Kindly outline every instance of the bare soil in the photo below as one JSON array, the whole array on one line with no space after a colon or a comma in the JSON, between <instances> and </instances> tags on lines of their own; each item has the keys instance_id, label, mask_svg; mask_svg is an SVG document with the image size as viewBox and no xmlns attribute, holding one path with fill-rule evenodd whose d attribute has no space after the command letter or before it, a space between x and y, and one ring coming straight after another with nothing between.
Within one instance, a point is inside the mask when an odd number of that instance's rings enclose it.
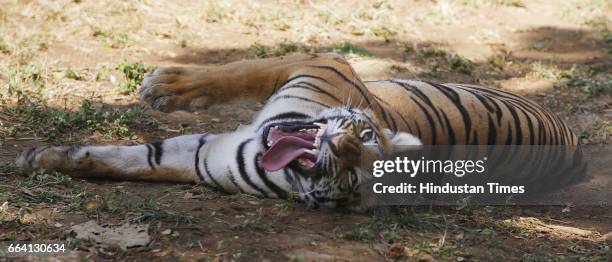
<instances>
[{"instance_id":1,"label":"bare soil","mask_svg":"<svg viewBox=\"0 0 612 262\"><path fill-rule=\"evenodd\" d=\"M124 77L114 67L120 61L142 62L146 65L212 66L233 61L271 55L258 53L257 45L273 48L289 43L317 50L329 50L345 42L365 50L370 56L346 55L364 80L398 78L481 84L524 94L562 116L583 139L584 144L608 144L612 142L612 100L609 92L590 96L576 88L563 87L564 75L573 68L581 72L600 70L587 77L598 81L612 75L611 42L606 42L605 34L612 16L612 4L606 1L418 1L315 1L268 1L261 3L246 1L43 1L20 1L0 0L0 91L5 102L0 104L0 127L10 128L21 120L14 110L20 107L15 95L9 93L12 71L25 72L28 65L35 65L44 79L42 95L50 109L77 110L81 100L90 99L97 108L142 110L146 117L158 122L157 127L139 126L148 119L136 119L129 136L107 136L98 132L83 132L52 138L24 130L0 139L0 174L0 205L8 201L5 217L0 223L0 241L69 241L73 250L58 259L63 260L163 260L370 261L393 260L425 261L504 260L576 260L603 261L612 259L610 247L612 212L609 205L585 206L431 208L411 207L398 210L377 210L367 214L343 213L331 210L309 210L301 203L291 200L262 199L245 195L225 195L201 185L88 180L76 179L69 184L54 183L46 187L22 186L28 179L15 173L10 165L20 151L31 146L64 142L130 144L149 142L181 134L211 132L227 132L247 123L262 105L246 101L212 107L196 113L176 112L167 114L150 110L139 103L136 94L121 95L115 90ZM127 222L149 224L150 245L125 250L88 241L75 241L67 229L90 220L107 225L120 225ZM462 72L451 65L453 53L473 64L469 72ZM34 90L33 81L20 79L24 90ZM444 55L432 54L434 48L444 50ZM66 77L69 70L82 77Z\"/></svg>"}]
</instances>

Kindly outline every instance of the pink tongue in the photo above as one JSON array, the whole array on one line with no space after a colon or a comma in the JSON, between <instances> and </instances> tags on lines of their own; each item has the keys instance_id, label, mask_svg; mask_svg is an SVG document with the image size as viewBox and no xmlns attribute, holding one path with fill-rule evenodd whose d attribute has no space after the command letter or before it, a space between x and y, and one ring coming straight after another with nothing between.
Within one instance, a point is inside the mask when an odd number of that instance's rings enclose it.
<instances>
[{"instance_id":1,"label":"pink tongue","mask_svg":"<svg viewBox=\"0 0 612 262\"><path fill-rule=\"evenodd\" d=\"M285 136L276 141L262 156L262 165L265 170L270 171L276 171L281 169L288 165L292 161L296 159L302 155L306 149L310 149L313 148L312 141L305 140L301 138L292 136Z\"/></svg>"}]
</instances>

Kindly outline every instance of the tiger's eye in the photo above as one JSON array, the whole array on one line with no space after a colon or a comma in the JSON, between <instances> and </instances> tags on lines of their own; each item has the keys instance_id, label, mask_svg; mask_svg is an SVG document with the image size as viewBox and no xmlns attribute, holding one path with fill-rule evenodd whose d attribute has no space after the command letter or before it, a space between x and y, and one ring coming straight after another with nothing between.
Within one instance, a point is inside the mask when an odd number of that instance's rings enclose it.
<instances>
[{"instance_id":1,"label":"tiger's eye","mask_svg":"<svg viewBox=\"0 0 612 262\"><path fill-rule=\"evenodd\" d=\"M360 133L359 137L360 137L362 141L368 141L372 139L373 137L373 131L370 129L365 129Z\"/></svg>"}]
</instances>

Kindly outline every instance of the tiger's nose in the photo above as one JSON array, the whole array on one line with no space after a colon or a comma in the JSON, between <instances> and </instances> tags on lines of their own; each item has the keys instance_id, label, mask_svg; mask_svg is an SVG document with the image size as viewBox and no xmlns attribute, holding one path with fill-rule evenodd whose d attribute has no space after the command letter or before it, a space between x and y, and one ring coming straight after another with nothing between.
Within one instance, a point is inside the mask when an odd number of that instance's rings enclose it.
<instances>
[{"instance_id":1,"label":"tiger's nose","mask_svg":"<svg viewBox=\"0 0 612 262\"><path fill-rule=\"evenodd\" d=\"M344 134L333 138L332 141L336 146L338 150L339 157L346 163L355 163L359 162L361 154L361 141L357 138L351 135Z\"/></svg>"}]
</instances>

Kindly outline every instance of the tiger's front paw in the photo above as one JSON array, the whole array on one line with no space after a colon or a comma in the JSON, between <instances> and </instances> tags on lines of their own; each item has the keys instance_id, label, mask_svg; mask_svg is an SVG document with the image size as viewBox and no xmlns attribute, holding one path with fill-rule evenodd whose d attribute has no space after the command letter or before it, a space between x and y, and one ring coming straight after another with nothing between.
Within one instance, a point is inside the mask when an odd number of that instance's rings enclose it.
<instances>
[{"instance_id":1,"label":"tiger's front paw","mask_svg":"<svg viewBox=\"0 0 612 262\"><path fill-rule=\"evenodd\" d=\"M41 168L49 171L66 169L70 152L76 147L61 146L59 147L45 146L30 148L22 152L16 159L16 165L22 175L29 175L35 170Z\"/></svg>"},{"instance_id":2,"label":"tiger's front paw","mask_svg":"<svg viewBox=\"0 0 612 262\"><path fill-rule=\"evenodd\" d=\"M197 70L189 68L173 67L167 67L163 68L158 68L150 74L146 76L142 82L140 92L140 99L148 104L155 109L165 112L171 112L177 110L182 110L193 111L204 108L207 103L207 97L202 94L204 85L198 76L199 74Z\"/></svg>"}]
</instances>

